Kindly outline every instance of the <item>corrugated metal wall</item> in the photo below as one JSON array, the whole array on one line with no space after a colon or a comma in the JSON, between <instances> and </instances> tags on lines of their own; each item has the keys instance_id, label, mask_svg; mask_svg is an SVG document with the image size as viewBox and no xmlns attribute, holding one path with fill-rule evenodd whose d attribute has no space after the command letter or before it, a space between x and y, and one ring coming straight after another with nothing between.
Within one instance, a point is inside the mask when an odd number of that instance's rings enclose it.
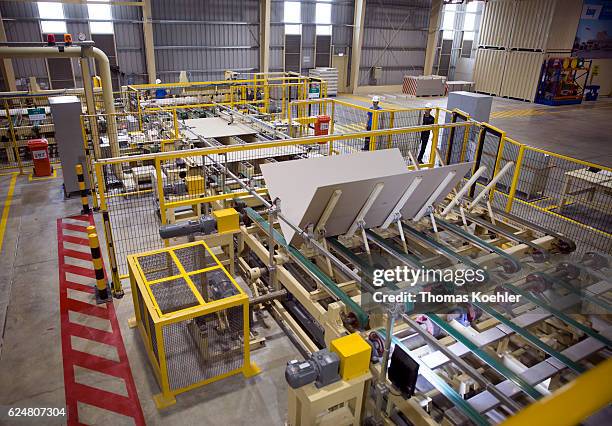
<instances>
[{"instance_id":1,"label":"corrugated metal wall","mask_svg":"<svg viewBox=\"0 0 612 426\"><path fill-rule=\"evenodd\" d=\"M7 37L8 42L26 41L41 42L42 38L39 24L37 20L38 12L36 4L32 3L4 2L0 2L0 7ZM14 59L13 63L16 79L32 76L36 77L40 85L44 86L49 84L46 62L44 59ZM18 84L18 88L23 87L23 84ZM23 18L18 21L14 20L18 18Z\"/></svg>"},{"instance_id":2,"label":"corrugated metal wall","mask_svg":"<svg viewBox=\"0 0 612 426\"><path fill-rule=\"evenodd\" d=\"M476 53L476 57L474 71L475 90L497 96L500 95L506 57L506 50L484 49L479 49Z\"/></svg>"},{"instance_id":3,"label":"corrugated metal wall","mask_svg":"<svg viewBox=\"0 0 612 426\"><path fill-rule=\"evenodd\" d=\"M157 72L163 81L177 81L180 70L186 70L191 81L223 79L223 70L230 69L241 71L256 71L259 66L259 2L255 0L209 0L204 2L199 0L152 0L153 29Z\"/></svg>"},{"instance_id":4,"label":"corrugated metal wall","mask_svg":"<svg viewBox=\"0 0 612 426\"><path fill-rule=\"evenodd\" d=\"M556 52L571 53L582 11L582 1L576 0L557 0L557 5L550 27L548 41L546 48L547 52Z\"/></svg>"},{"instance_id":5,"label":"corrugated metal wall","mask_svg":"<svg viewBox=\"0 0 612 426\"><path fill-rule=\"evenodd\" d=\"M112 6L118 63L123 76L122 83L143 83L146 79L146 70L144 56L144 46L142 34L142 19L140 7ZM0 6L8 41L28 41L41 42L42 38L37 7L35 3L17 2L6 2L2 1ZM41 87L48 87L48 76L46 60L42 59L13 59L16 79L26 79L31 76L35 76ZM83 33L90 37L87 6L78 4L64 4L64 14L67 22L67 31L73 35L75 39L78 33ZM72 59L72 65L77 86L82 86L80 70L78 60ZM25 84L18 84L18 88L28 88Z\"/></svg>"},{"instance_id":6,"label":"corrugated metal wall","mask_svg":"<svg viewBox=\"0 0 612 426\"><path fill-rule=\"evenodd\" d=\"M164 81L176 81L181 70L187 70L191 80L206 80L222 78L224 69L259 71L259 0L152 0L153 29L157 72ZM383 74L378 84L400 84L404 74L421 74L423 69L431 0L368 0L366 11L363 50L359 84L369 84L370 67L383 66ZM140 7L124 6L112 6L118 65L122 74L122 84L134 84L147 82L142 23L142 11ZM1 1L0 5L2 16L9 41L42 41L37 7L34 2ZM354 0L333 0L332 5L332 43L334 53L351 54L353 28ZM271 0L270 72L283 70L283 49L284 43L283 0ZM302 0L302 72L306 73L314 64L314 50L316 30L315 15L316 5L314 0ZM49 84L46 61L42 59L14 59L16 78L36 77L41 85ZM64 4L68 31L75 36L81 31L90 37L87 8L85 4ZM72 63L78 86L80 84L80 71L76 60Z\"/></svg>"},{"instance_id":7,"label":"corrugated metal wall","mask_svg":"<svg viewBox=\"0 0 612 426\"><path fill-rule=\"evenodd\" d=\"M354 5L353 1L333 1L332 6L332 43L334 53L349 54L352 41L352 32ZM314 67L315 42L316 30L316 6L315 1L302 2L301 11L302 33L302 73L307 75L309 69ZM284 25L283 21L284 7L284 1L273 0L271 6L270 66L270 71L283 71Z\"/></svg>"},{"instance_id":8,"label":"corrugated metal wall","mask_svg":"<svg viewBox=\"0 0 612 426\"><path fill-rule=\"evenodd\" d=\"M121 84L140 84L148 82L145 58L142 19L142 11L141 7L112 6L112 10L115 21L114 26L117 61L121 71L123 74Z\"/></svg>"},{"instance_id":9,"label":"corrugated metal wall","mask_svg":"<svg viewBox=\"0 0 612 426\"><path fill-rule=\"evenodd\" d=\"M540 71L545 54L541 52L513 51L503 52L506 56L505 61L505 67L499 95L533 101L535 97Z\"/></svg>"},{"instance_id":10,"label":"corrugated metal wall","mask_svg":"<svg viewBox=\"0 0 612 426\"><path fill-rule=\"evenodd\" d=\"M366 85L374 83L370 78L372 67L382 67L382 77L375 84L382 85L402 84L404 75L419 75L423 73L431 4L431 0L416 0L409 2L404 2L389 0L368 0L366 4L363 45L362 50L359 84Z\"/></svg>"}]
</instances>

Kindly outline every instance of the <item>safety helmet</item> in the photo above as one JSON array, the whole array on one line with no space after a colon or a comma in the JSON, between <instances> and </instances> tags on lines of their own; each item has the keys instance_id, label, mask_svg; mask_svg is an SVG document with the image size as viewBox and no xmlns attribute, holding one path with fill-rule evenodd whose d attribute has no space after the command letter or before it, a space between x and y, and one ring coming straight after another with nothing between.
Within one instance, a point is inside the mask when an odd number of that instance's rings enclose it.
<instances>
[{"instance_id":1,"label":"safety helmet","mask_svg":"<svg viewBox=\"0 0 612 426\"><path fill-rule=\"evenodd\" d=\"M374 96L373 95L372 100L373 103L378 102L380 101L380 97L378 96Z\"/></svg>"}]
</instances>

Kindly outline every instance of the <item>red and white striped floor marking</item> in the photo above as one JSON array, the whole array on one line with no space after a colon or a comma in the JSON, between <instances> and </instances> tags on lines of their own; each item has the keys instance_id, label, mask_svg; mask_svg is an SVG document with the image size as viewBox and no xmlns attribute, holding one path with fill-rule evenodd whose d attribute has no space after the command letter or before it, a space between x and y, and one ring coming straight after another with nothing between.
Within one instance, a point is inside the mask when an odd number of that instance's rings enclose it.
<instances>
[{"instance_id":1,"label":"red and white striped floor marking","mask_svg":"<svg viewBox=\"0 0 612 426\"><path fill-rule=\"evenodd\" d=\"M95 305L95 275L90 253L86 227L94 224L92 216L80 215L57 220L60 296L61 332L67 419L68 425L81 425L88 420L79 418L79 408L84 404L116 414L131 418L136 425L144 425L145 423L115 311L113 303ZM76 368L92 370L94 376L106 375L111 380L119 381L126 390L127 396L97 387L96 383L86 384L77 381ZM98 347L98 355L73 348L74 338L83 339L88 349ZM90 326L101 320L108 321L110 332ZM112 347L117 354L109 358L100 355L100 351L109 352L108 347ZM70 320L70 312L77 313L81 320L79 324ZM89 318L91 324L86 324Z\"/></svg>"}]
</instances>

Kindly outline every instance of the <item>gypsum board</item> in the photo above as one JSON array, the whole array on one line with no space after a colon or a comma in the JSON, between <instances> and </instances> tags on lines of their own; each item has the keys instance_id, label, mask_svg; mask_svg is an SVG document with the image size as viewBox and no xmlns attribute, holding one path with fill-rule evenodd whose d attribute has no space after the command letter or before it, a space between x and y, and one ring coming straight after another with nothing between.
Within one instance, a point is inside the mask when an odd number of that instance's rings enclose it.
<instances>
[{"instance_id":1,"label":"gypsum board","mask_svg":"<svg viewBox=\"0 0 612 426\"><path fill-rule=\"evenodd\" d=\"M612 341L611 341L594 330L585 326L557 309L549 305L544 301L513 285L509 284L502 284L503 287L509 289L516 294L520 295L535 305L544 309L561 320L583 332L587 335L599 341L609 347L612 347Z\"/></svg>"},{"instance_id":2,"label":"gypsum board","mask_svg":"<svg viewBox=\"0 0 612 426\"><path fill-rule=\"evenodd\" d=\"M509 239L528 246L535 251L531 254L535 263L541 263L547 261L550 257L549 252L542 247L526 239L496 225L486 221L481 218L466 214L466 219L476 223Z\"/></svg>"},{"instance_id":3,"label":"gypsum board","mask_svg":"<svg viewBox=\"0 0 612 426\"><path fill-rule=\"evenodd\" d=\"M486 312L500 322L511 329L534 346L563 363L569 368L579 374L585 373L586 369L560 353L550 346L543 342L533 334L509 320L496 310L484 303L472 301L471 304Z\"/></svg>"},{"instance_id":4,"label":"gypsum board","mask_svg":"<svg viewBox=\"0 0 612 426\"><path fill-rule=\"evenodd\" d=\"M563 278L561 273L557 273L549 274L541 272L535 272L529 275L531 276L535 276L552 285L558 284L565 288L569 291L587 300L592 303L597 305L610 312L612 312L612 306L604 301L598 299L595 294L588 292L591 294L586 294L588 291L584 289L579 289L575 287L568 282Z\"/></svg>"},{"instance_id":5,"label":"gypsum board","mask_svg":"<svg viewBox=\"0 0 612 426\"><path fill-rule=\"evenodd\" d=\"M336 237L328 237L326 240L331 247L343 258L359 268L368 279L373 280L373 271L376 265L366 264L364 260L360 258L347 247L340 242ZM384 286L393 290L400 290L393 282L385 280ZM362 282L362 291L366 287L365 289L370 292L376 291L373 287L366 282Z\"/></svg>"},{"instance_id":6,"label":"gypsum board","mask_svg":"<svg viewBox=\"0 0 612 426\"><path fill-rule=\"evenodd\" d=\"M423 343L427 344L434 347L443 354L456 365L462 369L476 381L483 389L488 391L494 396L503 404L510 408L515 412L519 411L521 408L518 404L502 392L497 389L495 385L485 378L477 369L473 367L467 362L457 355L445 345L441 343L432 335L426 330L421 327L416 321L412 319L406 314L402 314L403 320L410 325L410 329L415 331L422 339Z\"/></svg>"},{"instance_id":7,"label":"gypsum board","mask_svg":"<svg viewBox=\"0 0 612 426\"><path fill-rule=\"evenodd\" d=\"M392 343L398 346L416 362L419 364L419 375L421 375L437 389L440 393L457 407L472 421L479 426L487 426L491 423L483 416L448 384L444 379L426 365L420 358L404 345L402 341L395 336L392 336ZM377 330L376 333L385 341L385 330Z\"/></svg>"},{"instance_id":8,"label":"gypsum board","mask_svg":"<svg viewBox=\"0 0 612 426\"><path fill-rule=\"evenodd\" d=\"M576 246L575 242L567 237L548 229L519 217L510 213L508 213L495 207L492 207L493 212L512 221L533 229L537 231L551 236L557 239L561 243L558 247L562 254L568 254L576 250Z\"/></svg>"},{"instance_id":9,"label":"gypsum board","mask_svg":"<svg viewBox=\"0 0 612 426\"><path fill-rule=\"evenodd\" d=\"M403 230L422 242L432 247L441 254L448 258L452 258L474 270L481 269L480 266L475 263L470 259L457 253L447 246L431 238L426 234L408 226L406 224L402 223ZM487 271L483 270L485 274L485 282L489 281L490 277Z\"/></svg>"},{"instance_id":10,"label":"gypsum board","mask_svg":"<svg viewBox=\"0 0 612 426\"><path fill-rule=\"evenodd\" d=\"M348 309L354 313L361 327L365 327L369 321L369 315L351 298L339 288L333 280L307 258L298 250L294 247L287 243L283 236L274 229L271 237L280 245L285 248L290 255L295 261L303 266L316 280L320 282L329 293L343 302ZM264 232L268 233L269 223L265 220L256 212L252 208L246 207L245 211L251 220L259 226Z\"/></svg>"},{"instance_id":11,"label":"gypsum board","mask_svg":"<svg viewBox=\"0 0 612 426\"><path fill-rule=\"evenodd\" d=\"M516 385L526 394L535 400L540 399L543 395L521 377L499 362L485 351L472 342L452 327L450 324L443 320L434 313L427 313L426 316L435 324L443 330L449 335L469 349L472 353L488 365L494 370Z\"/></svg>"},{"instance_id":12,"label":"gypsum board","mask_svg":"<svg viewBox=\"0 0 612 426\"><path fill-rule=\"evenodd\" d=\"M436 218L436 223L456 235L464 239L469 241L478 247L491 253L495 253L503 258L502 267L506 273L515 273L521 270L522 266L518 260L497 247L465 231L461 228L440 218Z\"/></svg>"},{"instance_id":13,"label":"gypsum board","mask_svg":"<svg viewBox=\"0 0 612 426\"><path fill-rule=\"evenodd\" d=\"M391 255L393 257L406 265L416 269L426 269L424 264L421 263L419 259L411 255L402 252L397 249L371 230L366 230L366 238L374 243L384 251Z\"/></svg>"}]
</instances>

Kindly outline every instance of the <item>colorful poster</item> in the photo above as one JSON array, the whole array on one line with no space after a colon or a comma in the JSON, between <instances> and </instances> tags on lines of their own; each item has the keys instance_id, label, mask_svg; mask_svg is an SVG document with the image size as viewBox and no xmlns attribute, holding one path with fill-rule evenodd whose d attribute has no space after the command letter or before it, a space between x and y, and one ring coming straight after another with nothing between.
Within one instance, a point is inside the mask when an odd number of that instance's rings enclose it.
<instances>
[{"instance_id":1,"label":"colorful poster","mask_svg":"<svg viewBox=\"0 0 612 426\"><path fill-rule=\"evenodd\" d=\"M612 0L587 0L583 6L582 13L574 43L572 55L590 59L601 58L612 58Z\"/></svg>"}]
</instances>

